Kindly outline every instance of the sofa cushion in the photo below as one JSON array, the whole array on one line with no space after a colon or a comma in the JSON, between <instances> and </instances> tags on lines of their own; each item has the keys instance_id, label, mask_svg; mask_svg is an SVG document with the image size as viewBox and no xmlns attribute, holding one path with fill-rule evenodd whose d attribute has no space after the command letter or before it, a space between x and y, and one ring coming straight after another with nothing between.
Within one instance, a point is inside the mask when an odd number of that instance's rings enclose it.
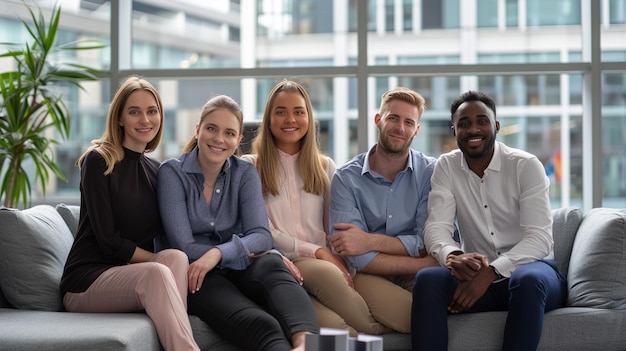
<instances>
[{"instance_id":1,"label":"sofa cushion","mask_svg":"<svg viewBox=\"0 0 626 351\"><path fill-rule=\"evenodd\" d=\"M59 285L67 256L73 242L73 238L67 226L59 214L51 205L39 205L25 210L7 209L0 210L0 273L0 284L3 293L9 303L15 308L24 309L57 311L63 308Z\"/></svg>"},{"instance_id":2,"label":"sofa cushion","mask_svg":"<svg viewBox=\"0 0 626 351\"><path fill-rule=\"evenodd\" d=\"M577 231L585 213L580 208L572 207L568 207L566 208L560 208L552 210L553 220L554 255L554 258L561 273L567 276L569 268L569 263L573 245Z\"/></svg>"},{"instance_id":3,"label":"sofa cushion","mask_svg":"<svg viewBox=\"0 0 626 351\"><path fill-rule=\"evenodd\" d=\"M77 232L79 222L80 212L80 206L74 205L68 205L61 203L56 205L56 209L63 219L68 227L73 237L75 237Z\"/></svg>"},{"instance_id":4,"label":"sofa cushion","mask_svg":"<svg viewBox=\"0 0 626 351\"><path fill-rule=\"evenodd\" d=\"M626 209L599 208L588 210L581 223L573 246L568 275L568 302L569 306L615 309L626 309Z\"/></svg>"}]
</instances>

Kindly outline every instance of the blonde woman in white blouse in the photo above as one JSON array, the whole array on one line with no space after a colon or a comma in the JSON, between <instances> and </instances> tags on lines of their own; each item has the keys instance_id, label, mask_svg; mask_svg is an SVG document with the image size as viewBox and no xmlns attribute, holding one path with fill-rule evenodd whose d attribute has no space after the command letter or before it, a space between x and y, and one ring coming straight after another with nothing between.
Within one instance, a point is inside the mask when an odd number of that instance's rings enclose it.
<instances>
[{"instance_id":1,"label":"blonde woman in white blouse","mask_svg":"<svg viewBox=\"0 0 626 351\"><path fill-rule=\"evenodd\" d=\"M252 146L252 154L242 156L255 164L260 177L272 235L275 247L291 260L297 268L293 271L297 279L301 279L312 300L320 327L348 329L353 336L358 333L379 334L393 331L373 319L365 300L352 288L352 279L344 260L328 248L327 241L330 180L335 170L334 161L321 153L318 147L310 97L302 85L291 80L283 80L274 87L268 97L261 126Z\"/></svg>"}]
</instances>

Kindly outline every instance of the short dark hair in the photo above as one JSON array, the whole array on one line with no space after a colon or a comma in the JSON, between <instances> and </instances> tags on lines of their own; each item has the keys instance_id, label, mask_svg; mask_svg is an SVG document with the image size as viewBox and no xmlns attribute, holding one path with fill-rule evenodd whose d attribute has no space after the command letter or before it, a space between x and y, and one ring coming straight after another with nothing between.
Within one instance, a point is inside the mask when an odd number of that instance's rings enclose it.
<instances>
[{"instance_id":1,"label":"short dark hair","mask_svg":"<svg viewBox=\"0 0 626 351\"><path fill-rule=\"evenodd\" d=\"M470 101L480 101L484 103L487 107L493 111L495 119L496 113L496 105L495 100L483 92L475 91L470 90L462 94L452 102L450 107L451 119L453 122L454 115L462 103Z\"/></svg>"}]
</instances>

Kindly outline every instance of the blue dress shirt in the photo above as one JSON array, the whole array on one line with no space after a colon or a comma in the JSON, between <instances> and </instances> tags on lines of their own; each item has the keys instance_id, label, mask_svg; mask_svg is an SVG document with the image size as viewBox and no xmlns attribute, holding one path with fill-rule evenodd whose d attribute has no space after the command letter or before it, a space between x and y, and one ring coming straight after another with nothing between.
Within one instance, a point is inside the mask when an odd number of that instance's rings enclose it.
<instances>
[{"instance_id":1,"label":"blue dress shirt","mask_svg":"<svg viewBox=\"0 0 626 351\"><path fill-rule=\"evenodd\" d=\"M183 154L178 158L165 161L158 170L158 181L157 196L165 233L157 242L157 249L172 247L184 251L192 262L214 247L220 248L223 257L218 267L224 269L245 270L251 262L249 257L251 253L259 253L272 248L272 240L258 173L252 164L233 155L227 159L214 187L210 205L206 201L203 192L204 178L198 160L197 147L190 152Z\"/></svg>"},{"instance_id":2,"label":"blue dress shirt","mask_svg":"<svg viewBox=\"0 0 626 351\"><path fill-rule=\"evenodd\" d=\"M406 168L397 175L392 183L371 169L369 163L369 156L377 146L373 146L367 153L360 154L336 170L331 183L330 230L331 235L337 231L332 228L334 223L347 223L356 225L367 233L383 234L399 238L411 257L419 257L419 250L424 249L423 230L427 215L428 196L431 188L431 177L436 159L411 148ZM360 271L370 263L379 252L371 251L365 254L345 257L350 265Z\"/></svg>"}]
</instances>

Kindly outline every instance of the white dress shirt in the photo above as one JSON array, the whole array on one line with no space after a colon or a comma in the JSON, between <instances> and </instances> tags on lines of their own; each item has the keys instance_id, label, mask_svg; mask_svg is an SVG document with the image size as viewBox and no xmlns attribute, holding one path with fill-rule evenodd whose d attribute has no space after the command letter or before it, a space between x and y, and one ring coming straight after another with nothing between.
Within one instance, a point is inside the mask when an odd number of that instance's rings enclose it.
<instances>
[{"instance_id":1,"label":"white dress shirt","mask_svg":"<svg viewBox=\"0 0 626 351\"><path fill-rule=\"evenodd\" d=\"M461 151L457 149L439 157L431 181L432 189L429 195L428 210L429 215L425 227L424 237L427 250L431 253L444 265L447 257L451 252L459 250L459 246L453 239L455 215L458 222L461 242L461 251L469 253L474 252L486 255L490 263L502 276L509 277L519 265L553 257L552 218L549 197L549 181L542 163L532 154L496 142L494 155L482 178L470 170Z\"/></svg>"}]
</instances>

